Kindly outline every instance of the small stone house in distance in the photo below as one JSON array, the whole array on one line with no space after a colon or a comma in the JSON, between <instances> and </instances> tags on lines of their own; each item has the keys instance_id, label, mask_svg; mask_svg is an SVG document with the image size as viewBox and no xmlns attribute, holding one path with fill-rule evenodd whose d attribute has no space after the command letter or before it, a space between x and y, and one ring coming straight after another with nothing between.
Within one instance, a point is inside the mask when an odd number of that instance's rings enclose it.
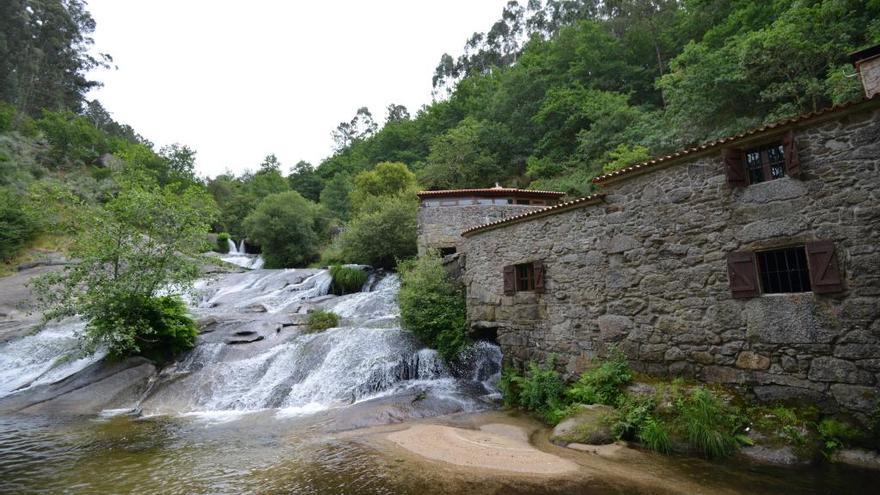
<instances>
[{"instance_id":1,"label":"small stone house in distance","mask_svg":"<svg viewBox=\"0 0 880 495\"><path fill-rule=\"evenodd\" d=\"M854 54L868 95L863 100L791 118L594 178L598 194L471 227L463 232L463 244L446 230L444 241L464 251L468 314L472 330L482 335L494 334L508 362L544 361L553 354L571 377L614 345L623 350L637 369L657 375L682 376L736 386L759 400L805 399L827 410L841 408L869 413L880 398L880 96L873 96L880 88L880 48ZM429 213L443 216L442 207Z\"/></svg>"},{"instance_id":2,"label":"small stone house in distance","mask_svg":"<svg viewBox=\"0 0 880 495\"><path fill-rule=\"evenodd\" d=\"M464 229L542 209L557 203L564 193L559 192L527 190L497 186L493 188L453 190L425 191L418 193L420 204L418 216L418 251L421 256L429 249L438 249L442 255L448 255L460 251L461 233Z\"/></svg>"}]
</instances>

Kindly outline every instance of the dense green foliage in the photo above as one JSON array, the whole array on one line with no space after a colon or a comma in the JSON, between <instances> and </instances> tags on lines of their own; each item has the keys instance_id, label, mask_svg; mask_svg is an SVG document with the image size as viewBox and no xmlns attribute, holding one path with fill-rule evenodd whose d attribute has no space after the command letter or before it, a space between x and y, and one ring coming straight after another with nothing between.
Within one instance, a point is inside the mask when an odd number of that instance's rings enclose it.
<instances>
[{"instance_id":1,"label":"dense green foliage","mask_svg":"<svg viewBox=\"0 0 880 495\"><path fill-rule=\"evenodd\" d=\"M25 209L23 197L12 189L0 187L0 263L11 258L29 241L33 238L37 231L38 226L33 216Z\"/></svg>"},{"instance_id":2,"label":"dense green foliage","mask_svg":"<svg viewBox=\"0 0 880 495\"><path fill-rule=\"evenodd\" d=\"M84 336L91 342L107 344L112 357L119 358L134 352L160 363L167 362L180 353L194 347L198 333L195 322L188 314L184 301L179 296L148 296L141 294L121 294L97 306Z\"/></svg>"},{"instance_id":3,"label":"dense green foliage","mask_svg":"<svg viewBox=\"0 0 880 495\"><path fill-rule=\"evenodd\" d=\"M739 445L738 436L743 430L745 426L745 420L738 409L726 404L705 388L695 387L690 393L676 399L674 404L677 415L677 423L683 432L688 442L708 457L722 457L732 454Z\"/></svg>"},{"instance_id":4,"label":"dense green foliage","mask_svg":"<svg viewBox=\"0 0 880 495\"><path fill-rule=\"evenodd\" d=\"M398 266L401 282L398 298L403 326L409 330L425 344L437 350L446 361L455 361L467 344L465 296L463 287L450 278L443 267L438 254L431 253L417 259L406 261Z\"/></svg>"},{"instance_id":5,"label":"dense green foliage","mask_svg":"<svg viewBox=\"0 0 880 495\"><path fill-rule=\"evenodd\" d=\"M222 232L217 235L217 238L215 250L220 253L229 253L229 244L230 238L229 234L225 232Z\"/></svg>"},{"instance_id":6,"label":"dense green foliage","mask_svg":"<svg viewBox=\"0 0 880 495\"><path fill-rule=\"evenodd\" d=\"M341 261L368 265L388 269L394 268L398 261L413 257L416 253L417 224L416 219L418 204L415 198L393 196L374 199L351 220L344 231L335 240L340 251Z\"/></svg>"},{"instance_id":7,"label":"dense green foliage","mask_svg":"<svg viewBox=\"0 0 880 495\"><path fill-rule=\"evenodd\" d=\"M336 295L343 295L358 292L360 292L367 280L368 276L366 272L361 268L338 265L334 265L330 267L330 272L332 279L331 288L331 292Z\"/></svg>"},{"instance_id":8,"label":"dense green foliage","mask_svg":"<svg viewBox=\"0 0 880 495\"><path fill-rule=\"evenodd\" d=\"M339 320L339 316L331 311L320 309L309 313L307 319L307 324L309 332L317 332L338 326Z\"/></svg>"},{"instance_id":9,"label":"dense green foliage","mask_svg":"<svg viewBox=\"0 0 880 495\"><path fill-rule=\"evenodd\" d=\"M584 372L573 386L567 390L568 397L573 401L588 404L616 405L622 393L622 388L631 382L632 374L625 355L617 349L613 349L610 353L609 359L605 360L598 366Z\"/></svg>"},{"instance_id":10,"label":"dense green foliage","mask_svg":"<svg viewBox=\"0 0 880 495\"><path fill-rule=\"evenodd\" d=\"M91 56L90 51L92 43L90 36L96 26L83 0L47 0L43 1L10 0L0 3L0 99L12 104L34 118L44 109L55 111L68 110L78 111L83 103L85 94L99 83L87 79L86 74L89 70L106 64L111 60L107 55Z\"/></svg>"},{"instance_id":11,"label":"dense green foliage","mask_svg":"<svg viewBox=\"0 0 880 495\"><path fill-rule=\"evenodd\" d=\"M503 369L500 385L505 404L509 407L520 407L536 413L549 423L554 424L559 421L564 414L566 386L561 377L555 369L555 361L552 359L543 365L533 362L529 363L523 375L510 368Z\"/></svg>"},{"instance_id":12,"label":"dense green foliage","mask_svg":"<svg viewBox=\"0 0 880 495\"><path fill-rule=\"evenodd\" d=\"M249 240L261 245L266 268L302 267L318 258L320 244L325 235L326 219L320 207L304 198L298 192L289 191L267 195L257 206L255 210L244 219L244 228Z\"/></svg>"},{"instance_id":13,"label":"dense green foliage","mask_svg":"<svg viewBox=\"0 0 880 495\"><path fill-rule=\"evenodd\" d=\"M639 441L648 448L660 452L669 452L675 437L709 458L730 455L744 440L743 432L747 422L740 408L730 405L704 387L694 387L685 392L677 383L668 388L658 384L656 394L650 395L628 393L624 387L633 380L633 375L623 354L612 348L609 359L584 372L576 382L567 386L555 368L552 359L543 365L531 362L522 374L511 368L505 369L500 383L506 406L530 410L552 425L579 410L579 404L602 404L614 407L615 411L608 420L616 438ZM670 402L671 406L659 407L663 402Z\"/></svg>"},{"instance_id":14,"label":"dense green foliage","mask_svg":"<svg viewBox=\"0 0 880 495\"><path fill-rule=\"evenodd\" d=\"M186 288L198 274L198 265L193 257L204 250L204 235L216 208L213 200L203 189L193 186L183 189L172 185L160 187L136 167L123 171L122 190L102 207L78 201L72 209L74 215L68 220L75 239L70 255L79 262L66 266L63 271L47 274L36 280L35 287L46 320L79 314L87 320L83 346L89 351L105 344L112 355L147 354L153 356L176 351L193 343L182 303L177 299L159 297L162 292L173 286L178 290Z\"/></svg>"},{"instance_id":15,"label":"dense green foliage","mask_svg":"<svg viewBox=\"0 0 880 495\"><path fill-rule=\"evenodd\" d=\"M438 99L411 117L395 104L383 128L378 126L367 109L361 108L351 121L341 123L334 134L338 150L315 169L326 184L342 173L352 177L385 161L404 162L427 188L484 187L495 183L561 189L573 194L587 193L591 176L681 147L787 116L859 97L860 88L847 65L847 53L880 41L880 4L870 0L757 1L655 0L508 2L499 20L485 33L476 33L465 45L465 54L457 58L444 54L433 78Z\"/></svg>"}]
</instances>

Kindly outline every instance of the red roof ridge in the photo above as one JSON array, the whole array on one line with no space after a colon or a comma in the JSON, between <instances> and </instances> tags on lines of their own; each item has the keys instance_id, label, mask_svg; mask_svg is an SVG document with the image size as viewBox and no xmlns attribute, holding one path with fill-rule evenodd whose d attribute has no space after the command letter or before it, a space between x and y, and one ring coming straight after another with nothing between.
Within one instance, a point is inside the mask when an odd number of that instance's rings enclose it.
<instances>
[{"instance_id":1,"label":"red roof ridge","mask_svg":"<svg viewBox=\"0 0 880 495\"><path fill-rule=\"evenodd\" d=\"M495 187L493 188L448 189L446 190L431 190L421 191L416 194L420 197L439 196L449 196L469 194L487 194L496 195L513 193L537 196L545 196L560 197L565 195L565 192L511 188Z\"/></svg>"},{"instance_id":2,"label":"red roof ridge","mask_svg":"<svg viewBox=\"0 0 880 495\"><path fill-rule=\"evenodd\" d=\"M600 184L615 178L632 174L645 168L661 164L676 158L687 156L697 152L713 148L764 132L843 110L851 108L860 104L872 101L880 101L880 94L870 97L824 108L777 121L727 136L679 150L674 153L649 159L593 178L592 183Z\"/></svg>"},{"instance_id":3,"label":"red roof ridge","mask_svg":"<svg viewBox=\"0 0 880 495\"><path fill-rule=\"evenodd\" d=\"M605 194L599 193L576 199L555 205L514 216L472 227L462 232L462 236L484 230L510 223L516 223L521 220L553 212L554 213L558 210L565 210L584 203L596 202L601 201Z\"/></svg>"}]
</instances>

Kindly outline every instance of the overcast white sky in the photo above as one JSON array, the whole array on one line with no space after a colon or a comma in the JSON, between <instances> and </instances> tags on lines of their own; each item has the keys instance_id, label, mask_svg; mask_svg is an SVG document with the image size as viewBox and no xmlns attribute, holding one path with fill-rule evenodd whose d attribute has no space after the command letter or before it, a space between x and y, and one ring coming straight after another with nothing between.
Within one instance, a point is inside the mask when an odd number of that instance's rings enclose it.
<instances>
[{"instance_id":1,"label":"overcast white sky","mask_svg":"<svg viewBox=\"0 0 880 495\"><path fill-rule=\"evenodd\" d=\"M388 103L404 104L413 116L418 108L431 100L431 75L443 52L459 55L466 39L475 31L486 32L499 17L506 0L369 0L310 1L256 0L153 0L149 1L89 0L89 9L97 23L94 50L112 54L118 69L97 71L91 76L106 85L93 93L119 122L127 123L158 146L179 142L197 149L197 172L213 177L227 169L237 172L256 168L267 153L276 153L286 171L302 158L316 165L332 151L331 132L339 122L350 120L359 106L368 106L381 126Z\"/></svg>"}]
</instances>

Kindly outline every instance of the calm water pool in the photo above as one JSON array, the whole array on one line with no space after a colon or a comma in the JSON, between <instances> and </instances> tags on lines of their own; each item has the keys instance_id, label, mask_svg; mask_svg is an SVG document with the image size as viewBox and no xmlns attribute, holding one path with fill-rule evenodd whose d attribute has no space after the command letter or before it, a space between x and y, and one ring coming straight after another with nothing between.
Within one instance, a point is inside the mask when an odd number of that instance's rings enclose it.
<instances>
[{"instance_id":1,"label":"calm water pool","mask_svg":"<svg viewBox=\"0 0 880 495\"><path fill-rule=\"evenodd\" d=\"M0 493L18 494L41 493L105 494L109 493L170 494L330 493L334 494L451 493L657 493L692 492L693 483L705 487L705 493L875 493L880 479L876 473L830 466L805 470L759 469L692 459L646 455L639 465L620 466L620 472L606 478L595 473L564 480L539 480L510 476L486 476L456 470L448 466L416 463L351 434L335 435L322 431L322 417L280 419L270 414L257 414L237 418L161 417L138 419L127 417L66 420L24 416L0 418ZM663 481L657 487L643 481L629 485L626 470ZM576 454L587 467L591 461L587 454Z\"/></svg>"}]
</instances>

